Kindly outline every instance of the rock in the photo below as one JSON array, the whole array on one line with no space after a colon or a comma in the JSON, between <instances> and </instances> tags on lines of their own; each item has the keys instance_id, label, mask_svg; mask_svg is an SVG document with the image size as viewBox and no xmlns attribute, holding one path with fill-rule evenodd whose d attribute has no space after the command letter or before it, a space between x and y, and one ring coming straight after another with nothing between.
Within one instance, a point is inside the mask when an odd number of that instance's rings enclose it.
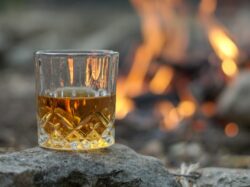
<instances>
[{"instance_id":1,"label":"rock","mask_svg":"<svg viewBox=\"0 0 250 187\"><path fill-rule=\"evenodd\" d=\"M139 29L138 24L139 26L139 20L135 18L134 14L130 14L128 15L120 15L117 20L115 20L106 25L107 26L102 29L100 29L90 35L79 38L75 44L73 44L73 48L84 49L98 49L111 48L115 46L117 46L117 44L122 43L130 36L135 33L138 33ZM128 28L127 25L131 25Z\"/></svg>"},{"instance_id":2,"label":"rock","mask_svg":"<svg viewBox=\"0 0 250 187\"><path fill-rule=\"evenodd\" d=\"M156 156L163 156L164 154L164 146L160 140L152 140L146 143L147 142L143 142L146 144L145 145L140 151L140 153L147 155L158 157Z\"/></svg>"},{"instance_id":3,"label":"rock","mask_svg":"<svg viewBox=\"0 0 250 187\"><path fill-rule=\"evenodd\" d=\"M165 152L163 143L158 139L154 139L156 140L149 140L148 142L144 142L145 146L141 149L139 150L137 150L141 153L145 155L147 155L155 157L159 159L166 165L168 162L168 157L166 156L166 152Z\"/></svg>"},{"instance_id":4,"label":"rock","mask_svg":"<svg viewBox=\"0 0 250 187\"><path fill-rule=\"evenodd\" d=\"M40 34L25 40L22 42L20 42L11 48L5 55L5 60L11 64L9 65L23 65L28 64L32 67L33 58L33 54L36 50L41 49L52 49L60 47L58 46L63 46L63 43L61 39L60 41L59 35L54 32L49 32L51 33Z\"/></svg>"},{"instance_id":5,"label":"rock","mask_svg":"<svg viewBox=\"0 0 250 187\"><path fill-rule=\"evenodd\" d=\"M201 169L201 177L196 181L196 185L200 187L208 187L212 186L221 187L237 187L244 186L246 187L250 185L250 170L244 169L237 169L217 168L203 168L205 169Z\"/></svg>"},{"instance_id":6,"label":"rock","mask_svg":"<svg viewBox=\"0 0 250 187\"><path fill-rule=\"evenodd\" d=\"M188 142L190 143L184 142L181 142L174 144L169 147L168 155L170 159L174 162L197 162L203 163L205 159L206 155L205 152L200 144L193 142ZM178 163L180 164L182 163Z\"/></svg>"},{"instance_id":7,"label":"rock","mask_svg":"<svg viewBox=\"0 0 250 187\"><path fill-rule=\"evenodd\" d=\"M229 155L225 155L217 156L217 165L220 165L220 167L224 167L239 168L250 168L250 155L237 155L227 154Z\"/></svg>"},{"instance_id":8,"label":"rock","mask_svg":"<svg viewBox=\"0 0 250 187\"><path fill-rule=\"evenodd\" d=\"M228 119L236 122L246 124L250 124L250 117L249 113L250 103L250 72L248 71L242 71L238 76L223 92L220 97L218 101L218 113L219 115Z\"/></svg>"},{"instance_id":9,"label":"rock","mask_svg":"<svg viewBox=\"0 0 250 187\"><path fill-rule=\"evenodd\" d=\"M9 154L0 155L0 187L15 186L23 187L36 186L61 186L82 186L86 187L90 186L95 187L151 187L159 187L178 186L173 176L169 174L160 161L152 157L139 155L131 149L123 145L116 144L110 148L88 152L63 152L43 149L38 147L22 151Z\"/></svg>"}]
</instances>

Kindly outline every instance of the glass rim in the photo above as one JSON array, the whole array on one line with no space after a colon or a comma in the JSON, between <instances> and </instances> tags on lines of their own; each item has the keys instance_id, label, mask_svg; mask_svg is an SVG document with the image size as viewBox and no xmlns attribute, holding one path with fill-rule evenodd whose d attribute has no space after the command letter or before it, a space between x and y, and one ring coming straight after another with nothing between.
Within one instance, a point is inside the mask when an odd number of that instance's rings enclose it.
<instances>
[{"instance_id":1,"label":"glass rim","mask_svg":"<svg viewBox=\"0 0 250 187\"><path fill-rule=\"evenodd\" d=\"M34 53L36 55L56 56L88 56L97 56L114 55L119 55L119 53L115 51L111 50L103 50L105 49L97 50L86 50L68 49L60 49L58 50L39 50Z\"/></svg>"}]
</instances>

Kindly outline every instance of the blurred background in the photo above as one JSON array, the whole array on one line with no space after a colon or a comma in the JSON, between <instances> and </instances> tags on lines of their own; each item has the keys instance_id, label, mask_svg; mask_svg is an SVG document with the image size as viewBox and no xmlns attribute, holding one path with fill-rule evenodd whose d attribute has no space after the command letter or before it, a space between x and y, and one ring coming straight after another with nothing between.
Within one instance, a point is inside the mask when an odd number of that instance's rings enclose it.
<instances>
[{"instance_id":1,"label":"blurred background","mask_svg":"<svg viewBox=\"0 0 250 187\"><path fill-rule=\"evenodd\" d=\"M231 0L136 0L126 1L108 0L104 1L98 0L42 0L1 0L0 7L0 153L28 148L37 145L34 73L33 52L42 49L112 49L120 52L120 65L117 89L116 136L117 142L125 144L144 154L150 155L160 158L167 166L176 167L182 162L200 162L202 166L216 166L250 168L250 117L249 113L250 105L250 75L249 71L250 53L250 2L246 0L235 1Z\"/></svg>"}]
</instances>

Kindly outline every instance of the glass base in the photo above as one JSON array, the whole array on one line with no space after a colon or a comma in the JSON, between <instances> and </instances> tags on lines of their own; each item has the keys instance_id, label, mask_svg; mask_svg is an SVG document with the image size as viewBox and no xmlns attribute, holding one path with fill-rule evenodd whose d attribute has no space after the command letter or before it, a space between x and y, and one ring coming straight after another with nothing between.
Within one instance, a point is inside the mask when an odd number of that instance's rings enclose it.
<instances>
[{"instance_id":1,"label":"glass base","mask_svg":"<svg viewBox=\"0 0 250 187\"><path fill-rule=\"evenodd\" d=\"M115 143L115 141L112 142L108 144L106 143L101 143L97 144L89 143L90 144L86 146L86 144L84 145L81 143L71 143L71 145L64 145L64 146L48 144L49 143L45 144L39 144L39 146L43 148L56 150L67 151L87 151L92 150L101 149L109 147Z\"/></svg>"},{"instance_id":2,"label":"glass base","mask_svg":"<svg viewBox=\"0 0 250 187\"><path fill-rule=\"evenodd\" d=\"M58 150L75 151L79 151L99 149L108 147L114 144L115 143L115 139L114 128L108 128L101 134L95 133L95 131L93 131L86 136L86 138L80 137L75 137L71 139L66 138L58 134L50 134L48 135L42 128L38 128L38 142L39 146L45 148Z\"/></svg>"},{"instance_id":3,"label":"glass base","mask_svg":"<svg viewBox=\"0 0 250 187\"><path fill-rule=\"evenodd\" d=\"M54 142L50 140L45 141L47 142L39 143L39 145L40 147L50 149L58 150L73 151L82 151L99 149L108 147L114 144L115 142L114 138L112 137L111 136L109 141L110 142L108 142L104 140L95 141L91 141L91 142L86 140L82 141L67 142L63 141L59 142Z\"/></svg>"}]
</instances>

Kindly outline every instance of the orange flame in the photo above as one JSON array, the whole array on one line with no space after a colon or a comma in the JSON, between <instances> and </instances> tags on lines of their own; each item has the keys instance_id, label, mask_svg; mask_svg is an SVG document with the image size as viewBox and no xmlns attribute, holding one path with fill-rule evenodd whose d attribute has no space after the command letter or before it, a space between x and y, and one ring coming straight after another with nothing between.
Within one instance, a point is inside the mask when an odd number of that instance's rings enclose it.
<instances>
[{"instance_id":1,"label":"orange flame","mask_svg":"<svg viewBox=\"0 0 250 187\"><path fill-rule=\"evenodd\" d=\"M169 85L173 77L173 75L174 73L172 68L163 66L165 67L160 67L158 71L155 74L153 78L149 84L149 87L150 91L156 94L160 94L164 92Z\"/></svg>"},{"instance_id":2,"label":"orange flame","mask_svg":"<svg viewBox=\"0 0 250 187\"><path fill-rule=\"evenodd\" d=\"M162 123L163 130L172 130L176 129L178 125L181 120L181 116L180 116L176 107L174 107L172 103L167 101L159 103L156 106L156 110L161 114L163 118Z\"/></svg>"},{"instance_id":3,"label":"orange flame","mask_svg":"<svg viewBox=\"0 0 250 187\"><path fill-rule=\"evenodd\" d=\"M173 108L174 108L173 104L171 102L167 101L162 101L164 102L157 103L156 108L157 112L159 112L162 116L167 115L168 115L169 111Z\"/></svg>"},{"instance_id":4,"label":"orange flame","mask_svg":"<svg viewBox=\"0 0 250 187\"><path fill-rule=\"evenodd\" d=\"M234 61L230 59L226 59L228 60L224 60L221 65L221 67L223 71L226 75L230 77L234 76L238 73L238 69L235 61Z\"/></svg>"},{"instance_id":5,"label":"orange flame","mask_svg":"<svg viewBox=\"0 0 250 187\"><path fill-rule=\"evenodd\" d=\"M162 123L164 131L165 130L173 130L177 128L182 119L192 116L195 112L196 110L196 106L194 102L190 100L185 100L181 102L180 103L176 108L171 102L167 101L156 104L156 111L160 113L163 118Z\"/></svg>"},{"instance_id":6,"label":"orange flame","mask_svg":"<svg viewBox=\"0 0 250 187\"><path fill-rule=\"evenodd\" d=\"M183 102L182 100L178 106L178 111L181 116L185 117L189 117L193 115L194 114L196 110L196 106L194 102L189 100L184 100Z\"/></svg>"},{"instance_id":7,"label":"orange flame","mask_svg":"<svg viewBox=\"0 0 250 187\"><path fill-rule=\"evenodd\" d=\"M118 84L117 91L117 100L116 113L116 117L120 119L124 118L130 111L134 109L134 103L129 97L137 96L142 93L143 89L145 76L154 57L159 54L163 46L165 41L164 36L165 33L162 32L160 23L156 13L156 5L154 1L132 0L132 2L135 8L140 15L142 20L142 29L143 41L141 45L137 49L135 54L133 63L130 71L125 81L118 80L117 86ZM160 87L163 89L163 86Z\"/></svg>"},{"instance_id":8,"label":"orange flame","mask_svg":"<svg viewBox=\"0 0 250 187\"><path fill-rule=\"evenodd\" d=\"M123 119L128 113L134 109L134 104L132 100L126 96L126 95L123 88L124 86L122 79L119 79L117 82L117 87L116 104L116 118L119 119Z\"/></svg>"},{"instance_id":9,"label":"orange flame","mask_svg":"<svg viewBox=\"0 0 250 187\"><path fill-rule=\"evenodd\" d=\"M181 120L181 118L179 114L177 109L175 108L173 108L169 111L168 116L164 116L163 122L166 130L173 130L177 128L179 124L179 123Z\"/></svg>"},{"instance_id":10,"label":"orange flame","mask_svg":"<svg viewBox=\"0 0 250 187\"><path fill-rule=\"evenodd\" d=\"M215 12L217 4L217 0L201 0L201 2L199 6L199 9L200 13L206 15L206 16L211 15Z\"/></svg>"},{"instance_id":11,"label":"orange flame","mask_svg":"<svg viewBox=\"0 0 250 187\"><path fill-rule=\"evenodd\" d=\"M223 29L218 27L214 27L210 29L209 34L209 40L216 53L222 60L229 59L237 59L239 53L238 49L236 45L230 38L226 33L226 32L222 30Z\"/></svg>"},{"instance_id":12,"label":"orange flame","mask_svg":"<svg viewBox=\"0 0 250 187\"><path fill-rule=\"evenodd\" d=\"M186 118L190 117L196 112L197 106L197 102L193 95L191 91L188 87L183 86L183 84L186 85L185 82L188 80L184 80L182 79L176 87L178 91L178 95L179 95L181 101L180 102L177 107L180 115L184 118Z\"/></svg>"},{"instance_id":13,"label":"orange flame","mask_svg":"<svg viewBox=\"0 0 250 187\"><path fill-rule=\"evenodd\" d=\"M177 90L179 90L179 96L181 99L180 103L176 106L172 106L174 105L172 103L167 101L167 102L160 103L156 105L156 110L160 113L163 118L162 124L164 129L169 130L173 130L177 128L181 121L185 118L187 118L193 116L196 111L197 107L197 104L194 98L191 93L187 88L183 87L183 84L177 84Z\"/></svg>"},{"instance_id":14,"label":"orange flame","mask_svg":"<svg viewBox=\"0 0 250 187\"><path fill-rule=\"evenodd\" d=\"M236 60L238 59L239 55L239 50L237 46L231 38L230 36L224 27L220 24L218 22L214 16L214 12L215 12L217 4L217 0L202 0L199 7L199 12L201 16L201 19L208 33L208 35L209 41L217 56L222 60L222 64L221 67L224 74L230 77L232 77L236 75L238 71L238 68L236 64Z\"/></svg>"},{"instance_id":15,"label":"orange flame","mask_svg":"<svg viewBox=\"0 0 250 187\"><path fill-rule=\"evenodd\" d=\"M128 96L132 97L137 96L143 92L145 76L154 57L159 56L166 57L174 59L179 59L184 56L184 52L186 48L186 39L187 41L186 33L182 27L182 24L177 24L173 18L177 18L179 22L181 21L174 10L176 7L180 7L181 4L179 0L171 0L167 1L163 0L158 1L144 0L131 0L131 1L142 20L142 24L141 28L143 37L143 41L136 51L133 64L130 71L126 81L126 92ZM160 90L151 85L152 91L158 93L162 92L163 86L161 86Z\"/></svg>"},{"instance_id":16,"label":"orange flame","mask_svg":"<svg viewBox=\"0 0 250 187\"><path fill-rule=\"evenodd\" d=\"M126 116L126 114L134 108L133 101L128 97L134 97L140 95L145 90L146 86L144 82L147 73L154 58L158 57L170 59L178 61L184 57L186 53L187 43L188 37L185 29L184 18L180 16L180 12L186 12L178 10L185 10L181 0L161 0L157 1L147 0L130 0L143 21L141 27L143 40L141 44L137 49L135 53L131 69L125 81L118 81L117 98L117 117L122 118ZM150 91L156 94L161 94L167 89L173 77L174 73L170 67L162 66L158 70L150 82L148 87ZM174 106L168 111L163 113L165 124L167 129L171 129L181 121L181 116L179 113L179 108ZM185 112L184 116L190 115L190 113L193 113L194 107L189 104L183 104L185 105L180 107L182 112L186 108L191 111ZM170 116L166 117L167 113Z\"/></svg>"},{"instance_id":17,"label":"orange flame","mask_svg":"<svg viewBox=\"0 0 250 187\"><path fill-rule=\"evenodd\" d=\"M74 79L74 69L73 62L74 64L73 58L68 58L68 65L70 77L70 83L72 86Z\"/></svg>"},{"instance_id":18,"label":"orange flame","mask_svg":"<svg viewBox=\"0 0 250 187\"><path fill-rule=\"evenodd\" d=\"M208 35L210 43L218 57L222 60L221 68L225 75L231 77L235 76L238 72L238 68L236 64L235 60L237 60L239 56L239 50L236 45L226 32L224 31L222 27L214 26L209 31Z\"/></svg>"},{"instance_id":19,"label":"orange flame","mask_svg":"<svg viewBox=\"0 0 250 187\"><path fill-rule=\"evenodd\" d=\"M146 46L142 46L137 49L133 64L130 71L128 76L125 82L126 87L125 90L128 95L132 97L134 96L138 96L142 91L144 79L145 76L149 67L150 63L152 59L152 53L148 47Z\"/></svg>"},{"instance_id":20,"label":"orange flame","mask_svg":"<svg viewBox=\"0 0 250 187\"><path fill-rule=\"evenodd\" d=\"M154 56L159 53L164 43L164 34L161 29L160 23L156 14L157 10L155 10L155 2L151 1L137 0L131 0L135 8L140 15L142 20L142 28L143 42L139 48L136 51L133 64L130 71L126 81L126 91L128 95L132 97L138 95L142 92L144 79L147 72L150 64Z\"/></svg>"},{"instance_id":21,"label":"orange flame","mask_svg":"<svg viewBox=\"0 0 250 187\"><path fill-rule=\"evenodd\" d=\"M229 137L233 137L237 136L239 132L239 128L237 124L235 123L230 123L228 124L227 124L224 130L226 135Z\"/></svg>"}]
</instances>

